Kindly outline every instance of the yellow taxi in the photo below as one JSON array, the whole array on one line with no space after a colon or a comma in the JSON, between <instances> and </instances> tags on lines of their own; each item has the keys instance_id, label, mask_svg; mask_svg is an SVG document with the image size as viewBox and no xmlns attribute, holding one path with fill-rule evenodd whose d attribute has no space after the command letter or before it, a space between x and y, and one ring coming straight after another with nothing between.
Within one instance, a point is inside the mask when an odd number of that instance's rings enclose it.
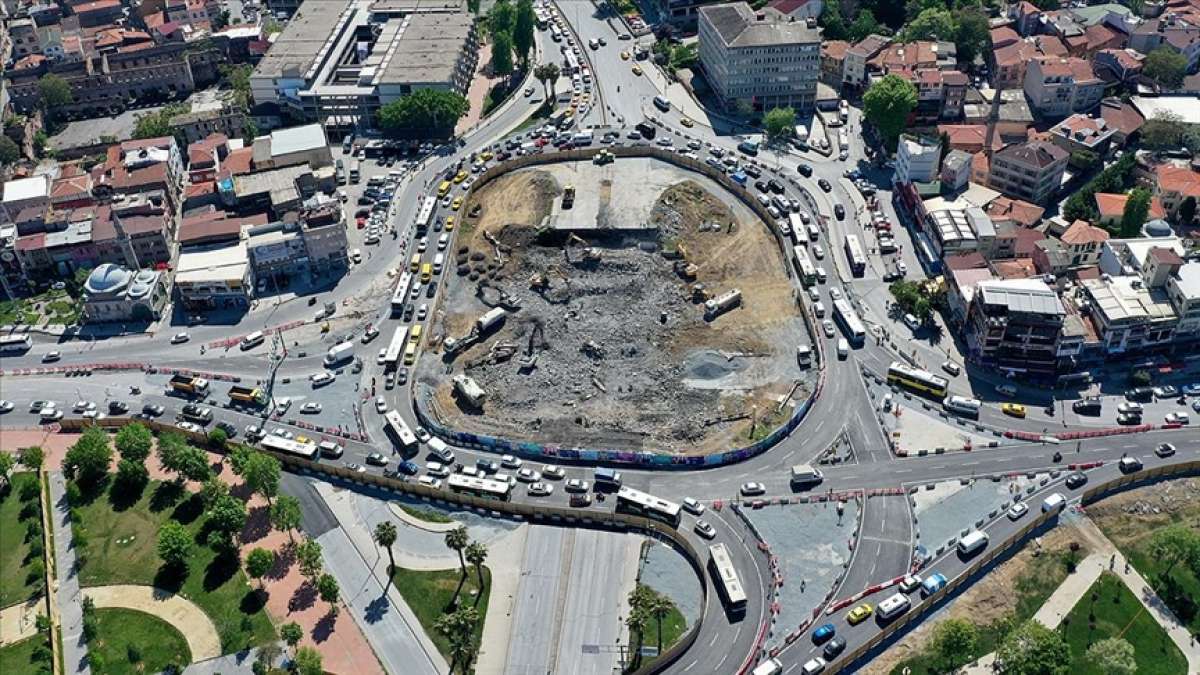
<instances>
[{"instance_id":1,"label":"yellow taxi","mask_svg":"<svg viewBox=\"0 0 1200 675\"><path fill-rule=\"evenodd\" d=\"M688 118L684 117L679 121L684 127L691 128L695 124Z\"/></svg>"},{"instance_id":2,"label":"yellow taxi","mask_svg":"<svg viewBox=\"0 0 1200 675\"><path fill-rule=\"evenodd\" d=\"M462 183L469 176L468 172L464 170L461 170L454 176L453 181L455 183Z\"/></svg>"},{"instance_id":3,"label":"yellow taxi","mask_svg":"<svg viewBox=\"0 0 1200 675\"><path fill-rule=\"evenodd\" d=\"M626 51L622 51L620 54L620 58L623 60L629 60L631 57L630 52Z\"/></svg>"},{"instance_id":4,"label":"yellow taxi","mask_svg":"<svg viewBox=\"0 0 1200 675\"><path fill-rule=\"evenodd\" d=\"M494 155L489 151L485 151L479 155L480 160L485 162L492 160Z\"/></svg>"},{"instance_id":5,"label":"yellow taxi","mask_svg":"<svg viewBox=\"0 0 1200 675\"><path fill-rule=\"evenodd\" d=\"M1026 415L1026 408L1024 405L1015 403L1002 403L1001 408L1002 412L1009 415L1020 418L1024 418Z\"/></svg>"},{"instance_id":6,"label":"yellow taxi","mask_svg":"<svg viewBox=\"0 0 1200 675\"><path fill-rule=\"evenodd\" d=\"M638 76L642 75L642 70L639 65L634 65L631 70L634 75Z\"/></svg>"},{"instance_id":7,"label":"yellow taxi","mask_svg":"<svg viewBox=\"0 0 1200 675\"><path fill-rule=\"evenodd\" d=\"M873 607L868 603L863 603L850 611L847 615L847 621L852 625L856 625L870 617L873 612Z\"/></svg>"},{"instance_id":8,"label":"yellow taxi","mask_svg":"<svg viewBox=\"0 0 1200 675\"><path fill-rule=\"evenodd\" d=\"M463 199L460 195L459 197L455 197L451 205L451 210L457 211L461 206L463 202Z\"/></svg>"},{"instance_id":9,"label":"yellow taxi","mask_svg":"<svg viewBox=\"0 0 1200 675\"><path fill-rule=\"evenodd\" d=\"M447 217L444 223L444 230L448 232L453 231L454 227L454 223L455 219L453 215Z\"/></svg>"},{"instance_id":10,"label":"yellow taxi","mask_svg":"<svg viewBox=\"0 0 1200 675\"><path fill-rule=\"evenodd\" d=\"M295 439L297 443L308 443L310 439L307 437L303 435L298 435Z\"/></svg>"}]
</instances>

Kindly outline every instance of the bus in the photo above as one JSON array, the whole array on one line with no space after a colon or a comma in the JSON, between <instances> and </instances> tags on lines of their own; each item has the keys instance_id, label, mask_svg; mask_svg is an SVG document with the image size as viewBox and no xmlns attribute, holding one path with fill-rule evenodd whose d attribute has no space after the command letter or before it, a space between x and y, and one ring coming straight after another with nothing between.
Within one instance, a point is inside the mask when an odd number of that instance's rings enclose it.
<instances>
[{"instance_id":1,"label":"bus","mask_svg":"<svg viewBox=\"0 0 1200 675\"><path fill-rule=\"evenodd\" d=\"M409 328L406 326L398 326L395 331L391 340L385 352L384 359L384 364L385 370L394 370L398 364L404 349L408 342L408 332Z\"/></svg>"},{"instance_id":2,"label":"bus","mask_svg":"<svg viewBox=\"0 0 1200 675\"><path fill-rule=\"evenodd\" d=\"M794 265L804 286L808 287L817 283L817 278L815 268L805 246L797 244L793 246Z\"/></svg>"},{"instance_id":3,"label":"bus","mask_svg":"<svg viewBox=\"0 0 1200 675\"><path fill-rule=\"evenodd\" d=\"M413 277L411 272L405 271L401 275L391 300L391 310L394 315L401 314L404 310L411 287Z\"/></svg>"},{"instance_id":4,"label":"bus","mask_svg":"<svg viewBox=\"0 0 1200 675\"><path fill-rule=\"evenodd\" d=\"M275 434L268 434L259 442L264 449L300 457L312 461L316 460L319 453L318 444L307 441L303 442L284 438Z\"/></svg>"},{"instance_id":5,"label":"bus","mask_svg":"<svg viewBox=\"0 0 1200 675\"><path fill-rule=\"evenodd\" d=\"M32 341L29 335L8 335L4 336L0 336L0 352L5 354L28 351L32 346Z\"/></svg>"},{"instance_id":6,"label":"bus","mask_svg":"<svg viewBox=\"0 0 1200 675\"><path fill-rule=\"evenodd\" d=\"M888 369L887 380L889 385L900 385L939 400L943 400L947 394L948 380L924 370L909 366L899 361L891 362Z\"/></svg>"},{"instance_id":7,"label":"bus","mask_svg":"<svg viewBox=\"0 0 1200 675\"><path fill-rule=\"evenodd\" d=\"M978 399L954 395L946 397L943 401L943 406L948 411L968 418L977 419L982 405Z\"/></svg>"},{"instance_id":8,"label":"bus","mask_svg":"<svg viewBox=\"0 0 1200 675\"><path fill-rule=\"evenodd\" d=\"M744 612L746 607L746 596L726 545L722 543L718 543L709 547L710 556L708 567L721 598L730 614L736 614Z\"/></svg>"},{"instance_id":9,"label":"bus","mask_svg":"<svg viewBox=\"0 0 1200 675\"><path fill-rule=\"evenodd\" d=\"M453 492L502 501L509 501L512 488L509 482L455 473L448 476L447 485Z\"/></svg>"},{"instance_id":10,"label":"bus","mask_svg":"<svg viewBox=\"0 0 1200 675\"><path fill-rule=\"evenodd\" d=\"M431 196L423 196L421 199L421 205L418 211L415 222L417 234L421 235L428 231L432 221L434 212L437 204L437 200Z\"/></svg>"},{"instance_id":11,"label":"bus","mask_svg":"<svg viewBox=\"0 0 1200 675\"><path fill-rule=\"evenodd\" d=\"M790 231L790 238L795 245L806 241L804 231L805 225L799 213L793 212L788 214L788 219Z\"/></svg>"},{"instance_id":12,"label":"bus","mask_svg":"<svg viewBox=\"0 0 1200 675\"><path fill-rule=\"evenodd\" d=\"M840 298L833 301L833 305L835 317L841 325L850 343L861 345L865 338L865 328L857 314L845 298Z\"/></svg>"},{"instance_id":13,"label":"bus","mask_svg":"<svg viewBox=\"0 0 1200 675\"><path fill-rule=\"evenodd\" d=\"M859 277L863 275L865 270L866 260L859 238L856 235L850 234L845 235L844 249L852 272L854 276Z\"/></svg>"},{"instance_id":14,"label":"bus","mask_svg":"<svg viewBox=\"0 0 1200 675\"><path fill-rule=\"evenodd\" d=\"M397 410L393 409L384 414L385 423L384 426L385 431L394 441L400 445L401 449L410 449L415 447L417 443L417 439L415 435Z\"/></svg>"},{"instance_id":15,"label":"bus","mask_svg":"<svg viewBox=\"0 0 1200 675\"><path fill-rule=\"evenodd\" d=\"M620 487L617 492L616 512L625 513L650 518L667 524L677 528L680 523L681 517L681 506L677 503L669 501L641 491L626 487Z\"/></svg>"}]
</instances>

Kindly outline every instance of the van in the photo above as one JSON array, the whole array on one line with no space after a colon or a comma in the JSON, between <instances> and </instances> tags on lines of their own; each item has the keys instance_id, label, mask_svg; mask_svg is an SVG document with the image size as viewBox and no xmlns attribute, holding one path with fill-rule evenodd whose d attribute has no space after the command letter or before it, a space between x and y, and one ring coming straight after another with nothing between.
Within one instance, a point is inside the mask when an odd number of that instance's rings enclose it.
<instances>
[{"instance_id":1,"label":"van","mask_svg":"<svg viewBox=\"0 0 1200 675\"><path fill-rule=\"evenodd\" d=\"M411 342L406 346L405 350L403 364L410 366L415 363L416 351L417 344Z\"/></svg>"},{"instance_id":2,"label":"van","mask_svg":"<svg viewBox=\"0 0 1200 675\"><path fill-rule=\"evenodd\" d=\"M594 480L597 489L617 489L621 487L621 474L616 470L609 468L597 468L594 473Z\"/></svg>"},{"instance_id":3,"label":"van","mask_svg":"<svg viewBox=\"0 0 1200 675\"><path fill-rule=\"evenodd\" d=\"M1060 493L1054 493L1044 499L1041 509L1043 513L1060 510L1066 502L1066 497Z\"/></svg>"},{"instance_id":4,"label":"van","mask_svg":"<svg viewBox=\"0 0 1200 675\"><path fill-rule=\"evenodd\" d=\"M414 253L410 259L410 271L415 273L419 270L421 262L421 257L419 253Z\"/></svg>"},{"instance_id":5,"label":"van","mask_svg":"<svg viewBox=\"0 0 1200 675\"><path fill-rule=\"evenodd\" d=\"M823 475L818 469L806 464L792 466L790 480L793 487L819 484L823 479Z\"/></svg>"},{"instance_id":6,"label":"van","mask_svg":"<svg viewBox=\"0 0 1200 675\"><path fill-rule=\"evenodd\" d=\"M426 444L431 453L444 463L453 463L455 455L449 446L439 438L431 436Z\"/></svg>"},{"instance_id":7,"label":"van","mask_svg":"<svg viewBox=\"0 0 1200 675\"><path fill-rule=\"evenodd\" d=\"M837 344L837 353L839 359L844 359L848 357L849 348L849 344L845 338L839 338Z\"/></svg>"},{"instance_id":8,"label":"van","mask_svg":"<svg viewBox=\"0 0 1200 675\"><path fill-rule=\"evenodd\" d=\"M944 408L949 411L973 419L977 419L982 405L978 399L969 398L955 395L951 395L944 399L943 404Z\"/></svg>"},{"instance_id":9,"label":"van","mask_svg":"<svg viewBox=\"0 0 1200 675\"><path fill-rule=\"evenodd\" d=\"M322 456L332 458L337 458L341 457L345 449L340 445L331 441L323 441L318 444L318 448Z\"/></svg>"},{"instance_id":10,"label":"van","mask_svg":"<svg viewBox=\"0 0 1200 675\"><path fill-rule=\"evenodd\" d=\"M814 303L813 308L815 315L819 318L824 318L826 311L825 307L822 302L819 301Z\"/></svg>"},{"instance_id":11,"label":"van","mask_svg":"<svg viewBox=\"0 0 1200 675\"><path fill-rule=\"evenodd\" d=\"M811 365L812 353L811 347L807 345L797 345L797 356L798 364L802 367L807 367Z\"/></svg>"},{"instance_id":12,"label":"van","mask_svg":"<svg viewBox=\"0 0 1200 675\"><path fill-rule=\"evenodd\" d=\"M972 555L983 549L987 545L989 540L987 534L978 530L974 530L960 538L957 545L958 551L960 556L967 557Z\"/></svg>"},{"instance_id":13,"label":"van","mask_svg":"<svg viewBox=\"0 0 1200 675\"><path fill-rule=\"evenodd\" d=\"M669 99L661 95L657 95L653 100L653 104L659 109L664 112L669 111L671 106Z\"/></svg>"},{"instance_id":14,"label":"van","mask_svg":"<svg viewBox=\"0 0 1200 675\"><path fill-rule=\"evenodd\" d=\"M820 230L816 224L808 224L807 229L808 237L810 241L816 241L819 237Z\"/></svg>"},{"instance_id":15,"label":"van","mask_svg":"<svg viewBox=\"0 0 1200 675\"><path fill-rule=\"evenodd\" d=\"M416 324L411 327L409 333L409 342L413 344L419 344L421 338L423 326L422 324Z\"/></svg>"},{"instance_id":16,"label":"van","mask_svg":"<svg viewBox=\"0 0 1200 675\"><path fill-rule=\"evenodd\" d=\"M422 485L424 485L433 489L440 489L442 482L441 480L428 475L423 475L418 478L418 482Z\"/></svg>"},{"instance_id":17,"label":"van","mask_svg":"<svg viewBox=\"0 0 1200 675\"><path fill-rule=\"evenodd\" d=\"M910 606L910 602L908 597L901 593L896 593L879 603L876 610L877 616L882 620L887 621L903 613L908 610Z\"/></svg>"},{"instance_id":18,"label":"van","mask_svg":"<svg viewBox=\"0 0 1200 675\"><path fill-rule=\"evenodd\" d=\"M776 658L771 658L760 664L752 671L752 675L778 675L783 672L783 664Z\"/></svg>"},{"instance_id":19,"label":"van","mask_svg":"<svg viewBox=\"0 0 1200 675\"><path fill-rule=\"evenodd\" d=\"M253 348L261 344L265 341L265 334L261 331L255 331L245 336L239 345L241 350L245 351Z\"/></svg>"},{"instance_id":20,"label":"van","mask_svg":"<svg viewBox=\"0 0 1200 675\"><path fill-rule=\"evenodd\" d=\"M420 267L420 275L421 283L429 283L432 278L432 265L429 263L423 263Z\"/></svg>"},{"instance_id":21,"label":"van","mask_svg":"<svg viewBox=\"0 0 1200 675\"><path fill-rule=\"evenodd\" d=\"M812 302L816 302L820 301L820 294L818 290L813 287L808 287L807 292L809 298Z\"/></svg>"},{"instance_id":22,"label":"van","mask_svg":"<svg viewBox=\"0 0 1200 675\"><path fill-rule=\"evenodd\" d=\"M444 264L444 254L438 253L435 257L433 264L433 274L441 274Z\"/></svg>"}]
</instances>

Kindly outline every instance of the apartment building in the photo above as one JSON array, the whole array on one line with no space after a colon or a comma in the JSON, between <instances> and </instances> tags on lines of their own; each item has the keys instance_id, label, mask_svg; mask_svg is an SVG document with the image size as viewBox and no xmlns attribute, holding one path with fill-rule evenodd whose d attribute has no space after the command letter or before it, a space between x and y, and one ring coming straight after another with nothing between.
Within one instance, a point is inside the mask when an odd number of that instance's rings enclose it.
<instances>
[{"instance_id":1,"label":"apartment building","mask_svg":"<svg viewBox=\"0 0 1200 675\"><path fill-rule=\"evenodd\" d=\"M1165 287L1169 298L1179 318L1175 334L1176 342L1189 341L1200 339L1200 262L1191 262L1180 266L1177 271L1166 279Z\"/></svg>"},{"instance_id":2,"label":"apartment building","mask_svg":"<svg viewBox=\"0 0 1200 675\"><path fill-rule=\"evenodd\" d=\"M1098 157L1103 157L1107 152L1115 132L1103 118L1095 118L1076 113L1064 119L1049 130L1051 141L1069 153L1085 151L1093 153Z\"/></svg>"},{"instance_id":3,"label":"apartment building","mask_svg":"<svg viewBox=\"0 0 1200 675\"><path fill-rule=\"evenodd\" d=\"M1010 196L1037 204L1044 204L1057 193L1069 159L1069 153L1056 145L1042 141L1030 141L1025 143L1012 145L993 155L988 181L992 187Z\"/></svg>"},{"instance_id":4,"label":"apartment building","mask_svg":"<svg viewBox=\"0 0 1200 675\"><path fill-rule=\"evenodd\" d=\"M854 89L862 89L866 87L868 80L867 64L873 59L885 48L891 43L890 38L873 34L852 45L846 50L842 76L842 86Z\"/></svg>"},{"instance_id":5,"label":"apartment building","mask_svg":"<svg viewBox=\"0 0 1200 675\"><path fill-rule=\"evenodd\" d=\"M1103 97L1105 83L1095 75L1089 62L1076 57L1044 56L1030 60L1026 69L1023 88L1031 106L1039 115L1049 118L1065 117L1073 112L1085 112L1097 105Z\"/></svg>"},{"instance_id":6,"label":"apartment building","mask_svg":"<svg viewBox=\"0 0 1200 675\"><path fill-rule=\"evenodd\" d=\"M979 282L971 299L966 318L966 335L970 358L1010 374L1046 378L1053 376L1057 369L1059 341L1066 311L1056 292L1039 279L1014 279Z\"/></svg>"},{"instance_id":7,"label":"apartment building","mask_svg":"<svg viewBox=\"0 0 1200 675\"><path fill-rule=\"evenodd\" d=\"M1081 220L1073 223L1061 236L1060 240L1065 247L1069 260L1067 264L1072 267L1078 267L1094 265L1098 263L1104 243L1110 238L1107 231Z\"/></svg>"},{"instance_id":8,"label":"apartment building","mask_svg":"<svg viewBox=\"0 0 1200 675\"><path fill-rule=\"evenodd\" d=\"M1105 354L1119 354L1137 352L1165 346L1172 342L1180 318L1166 289L1167 280L1176 273L1184 262L1174 250L1164 247L1154 247L1149 250L1141 275L1105 276L1099 279L1089 279L1082 282L1091 316L1097 327Z\"/></svg>"},{"instance_id":9,"label":"apartment building","mask_svg":"<svg viewBox=\"0 0 1200 675\"><path fill-rule=\"evenodd\" d=\"M934 180L938 174L938 169L941 157L941 145L939 140L935 138L919 137L905 134L900 137L897 148L897 155L894 179L897 183L928 182Z\"/></svg>"}]
</instances>

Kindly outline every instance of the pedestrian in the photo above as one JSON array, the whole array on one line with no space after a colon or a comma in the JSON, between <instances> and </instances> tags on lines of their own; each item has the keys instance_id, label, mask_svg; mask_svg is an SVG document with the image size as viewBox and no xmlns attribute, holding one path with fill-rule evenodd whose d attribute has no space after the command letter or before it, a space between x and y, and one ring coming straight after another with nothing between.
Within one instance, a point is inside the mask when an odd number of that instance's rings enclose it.
<instances>
[{"instance_id":1,"label":"pedestrian","mask_svg":"<svg viewBox=\"0 0 1200 675\"><path fill-rule=\"evenodd\" d=\"M1129 574L1130 570L1130 566L1128 560L1125 560L1124 565L1124 572L1125 574Z\"/></svg>"},{"instance_id":2,"label":"pedestrian","mask_svg":"<svg viewBox=\"0 0 1200 675\"><path fill-rule=\"evenodd\" d=\"M1113 553L1110 557L1110 570L1113 570L1115 567L1115 553Z\"/></svg>"}]
</instances>

